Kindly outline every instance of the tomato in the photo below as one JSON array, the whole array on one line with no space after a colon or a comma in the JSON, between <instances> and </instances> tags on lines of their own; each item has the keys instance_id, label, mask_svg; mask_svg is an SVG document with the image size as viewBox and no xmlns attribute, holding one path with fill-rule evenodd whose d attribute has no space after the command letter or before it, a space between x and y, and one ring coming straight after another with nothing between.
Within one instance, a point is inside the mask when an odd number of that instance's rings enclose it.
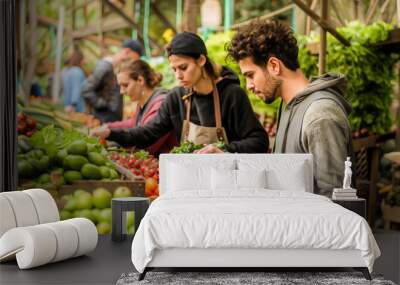
<instances>
[{"instance_id":1,"label":"tomato","mask_svg":"<svg viewBox=\"0 0 400 285\"><path fill-rule=\"evenodd\" d=\"M153 193L157 196L159 196L159 186L158 184Z\"/></svg>"},{"instance_id":2,"label":"tomato","mask_svg":"<svg viewBox=\"0 0 400 285\"><path fill-rule=\"evenodd\" d=\"M26 113L20 112L17 114L17 117L18 121L22 121L26 120L27 116L24 114Z\"/></svg>"},{"instance_id":3,"label":"tomato","mask_svg":"<svg viewBox=\"0 0 400 285\"><path fill-rule=\"evenodd\" d=\"M155 195L156 191L158 192L158 185L157 181L153 178L147 178L145 182L145 196L148 197Z\"/></svg>"},{"instance_id":4,"label":"tomato","mask_svg":"<svg viewBox=\"0 0 400 285\"><path fill-rule=\"evenodd\" d=\"M149 169L147 173L147 176L150 177L154 176L155 174L155 170L153 169Z\"/></svg>"},{"instance_id":5,"label":"tomato","mask_svg":"<svg viewBox=\"0 0 400 285\"><path fill-rule=\"evenodd\" d=\"M141 160L139 159L135 161L134 166L136 169L140 169L141 167Z\"/></svg>"},{"instance_id":6,"label":"tomato","mask_svg":"<svg viewBox=\"0 0 400 285\"><path fill-rule=\"evenodd\" d=\"M29 117L26 119L26 123L27 125L30 129L34 129L36 126L36 122L33 118Z\"/></svg>"}]
</instances>

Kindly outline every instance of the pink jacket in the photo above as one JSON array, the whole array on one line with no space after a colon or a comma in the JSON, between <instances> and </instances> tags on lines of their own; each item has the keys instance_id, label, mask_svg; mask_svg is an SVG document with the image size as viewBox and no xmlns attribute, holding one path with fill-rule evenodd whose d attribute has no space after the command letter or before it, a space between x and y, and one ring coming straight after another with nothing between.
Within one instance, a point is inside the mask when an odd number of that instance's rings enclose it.
<instances>
[{"instance_id":1,"label":"pink jacket","mask_svg":"<svg viewBox=\"0 0 400 285\"><path fill-rule=\"evenodd\" d=\"M161 153L169 153L172 148L179 145L174 131L171 131L165 135L152 145L147 148L147 150L150 154L158 156ZM157 114L158 110L168 94L163 93L159 95L150 102L149 103L150 105L148 106L139 123L139 126L144 126L154 118ZM131 128L136 127L136 118L140 110L140 106L138 105L133 118L125 120L108 123L108 128Z\"/></svg>"}]
</instances>

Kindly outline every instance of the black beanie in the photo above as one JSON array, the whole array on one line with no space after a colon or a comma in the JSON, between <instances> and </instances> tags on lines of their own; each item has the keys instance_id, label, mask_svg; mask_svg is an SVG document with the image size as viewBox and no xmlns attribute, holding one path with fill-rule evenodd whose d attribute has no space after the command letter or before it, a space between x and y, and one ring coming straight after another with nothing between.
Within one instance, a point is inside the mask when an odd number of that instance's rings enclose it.
<instances>
[{"instance_id":1,"label":"black beanie","mask_svg":"<svg viewBox=\"0 0 400 285\"><path fill-rule=\"evenodd\" d=\"M175 35L170 44L168 48L167 47L168 56L175 55L200 54L207 55L207 50L204 42L197 34L189 32L182 32Z\"/></svg>"}]
</instances>

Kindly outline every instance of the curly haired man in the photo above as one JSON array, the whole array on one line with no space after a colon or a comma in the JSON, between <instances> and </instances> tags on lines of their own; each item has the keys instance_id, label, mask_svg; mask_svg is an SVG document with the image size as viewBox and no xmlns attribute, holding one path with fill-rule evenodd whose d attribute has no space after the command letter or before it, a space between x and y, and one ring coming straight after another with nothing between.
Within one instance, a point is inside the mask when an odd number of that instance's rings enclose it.
<instances>
[{"instance_id":1,"label":"curly haired man","mask_svg":"<svg viewBox=\"0 0 400 285\"><path fill-rule=\"evenodd\" d=\"M308 80L301 71L298 60L298 48L295 36L289 27L280 22L274 21L254 21L237 32L228 47L228 55L239 63L240 68L247 81L247 88L267 103L270 103L279 97L283 98L279 114L276 141L273 149L275 153L312 153L314 158L314 193L331 197L333 188L342 186L344 168L343 163L347 156L353 156L351 133L348 118L351 107L344 97L346 83L343 75L330 73Z\"/></svg>"}]
</instances>

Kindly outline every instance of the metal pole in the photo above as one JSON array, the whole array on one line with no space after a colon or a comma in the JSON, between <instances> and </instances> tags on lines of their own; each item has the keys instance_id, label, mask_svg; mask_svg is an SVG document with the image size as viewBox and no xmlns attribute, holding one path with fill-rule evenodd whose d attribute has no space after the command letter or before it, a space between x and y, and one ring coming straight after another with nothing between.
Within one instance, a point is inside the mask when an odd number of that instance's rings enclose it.
<instances>
[{"instance_id":1,"label":"metal pole","mask_svg":"<svg viewBox=\"0 0 400 285\"><path fill-rule=\"evenodd\" d=\"M57 39L56 50L55 71L53 81L52 90L52 94L53 102L57 103L59 101L60 85L61 62L62 50L63 33L64 27L64 6L62 5L59 10L59 20L57 30Z\"/></svg>"},{"instance_id":2,"label":"metal pole","mask_svg":"<svg viewBox=\"0 0 400 285\"><path fill-rule=\"evenodd\" d=\"M326 45L327 47L326 38L326 30L322 27L320 27L320 41L319 62L319 73L320 75L325 73L326 71ZM321 3L321 18L325 20L327 20L328 14L328 0L322 0Z\"/></svg>"},{"instance_id":3,"label":"metal pole","mask_svg":"<svg viewBox=\"0 0 400 285\"><path fill-rule=\"evenodd\" d=\"M232 1L230 0L224 0L224 30L227 31L231 28L232 22Z\"/></svg>"},{"instance_id":4,"label":"metal pole","mask_svg":"<svg viewBox=\"0 0 400 285\"><path fill-rule=\"evenodd\" d=\"M141 1L139 0L140 1L135 1L134 5L134 19L133 19L139 26L140 19ZM138 40L138 35L137 28L132 28L132 39Z\"/></svg>"},{"instance_id":5,"label":"metal pole","mask_svg":"<svg viewBox=\"0 0 400 285\"><path fill-rule=\"evenodd\" d=\"M150 57L151 53L149 43L149 37L148 33L149 29L150 11L150 0L145 0L144 13L143 32L143 36L145 51L147 57Z\"/></svg>"},{"instance_id":6,"label":"metal pole","mask_svg":"<svg viewBox=\"0 0 400 285\"><path fill-rule=\"evenodd\" d=\"M182 29L182 0L177 0L176 15L176 29L179 33Z\"/></svg>"}]
</instances>

